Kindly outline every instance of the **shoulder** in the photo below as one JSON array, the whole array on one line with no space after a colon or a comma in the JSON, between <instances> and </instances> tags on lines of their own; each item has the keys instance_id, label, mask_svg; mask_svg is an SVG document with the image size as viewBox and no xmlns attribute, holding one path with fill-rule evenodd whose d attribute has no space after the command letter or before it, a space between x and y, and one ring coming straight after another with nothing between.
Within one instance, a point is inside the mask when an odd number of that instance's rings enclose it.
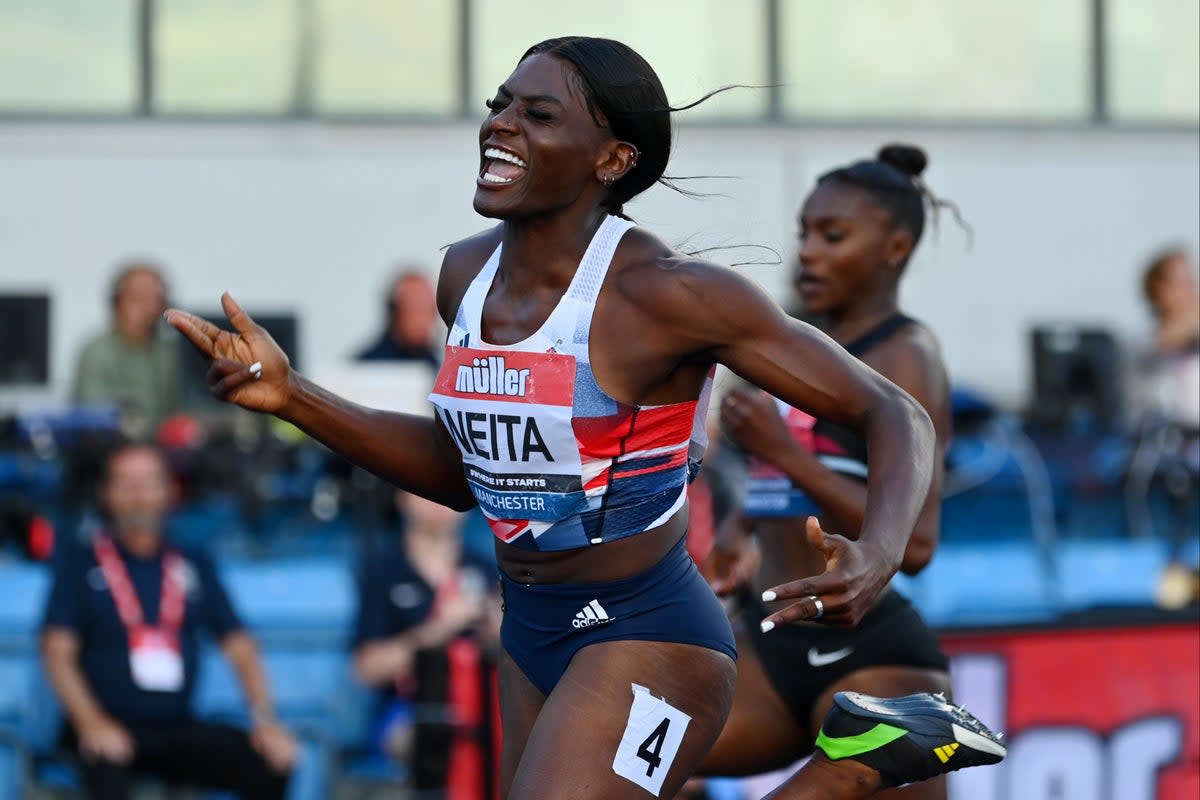
<instances>
[{"instance_id":1,"label":"shoulder","mask_svg":"<svg viewBox=\"0 0 1200 800\"><path fill-rule=\"evenodd\" d=\"M71 539L60 542L57 546L57 551L53 557L52 572L57 577L74 577L97 564L94 553L89 543Z\"/></svg>"},{"instance_id":2,"label":"shoulder","mask_svg":"<svg viewBox=\"0 0 1200 800\"><path fill-rule=\"evenodd\" d=\"M669 294L682 288L686 290L698 286L744 281L743 277L731 268L721 264L677 251L665 243L662 239L643 228L633 227L622 240L614 260L618 282L622 285L637 281L637 288Z\"/></svg>"},{"instance_id":3,"label":"shoulder","mask_svg":"<svg viewBox=\"0 0 1200 800\"><path fill-rule=\"evenodd\" d=\"M912 394L944 393L947 389L947 376L940 342L934 333L923 323L915 320L869 352L864 361L877 371Z\"/></svg>"},{"instance_id":4,"label":"shoulder","mask_svg":"<svg viewBox=\"0 0 1200 800\"><path fill-rule=\"evenodd\" d=\"M189 545L185 546L171 542L170 547L177 553L184 563L185 567L202 583L221 583L215 562L208 553L196 547Z\"/></svg>"},{"instance_id":5,"label":"shoulder","mask_svg":"<svg viewBox=\"0 0 1200 800\"><path fill-rule=\"evenodd\" d=\"M107 330L94 333L85 340L79 350L79 356L81 360L93 359L99 356L106 355L114 351L115 337L112 332Z\"/></svg>"},{"instance_id":6,"label":"shoulder","mask_svg":"<svg viewBox=\"0 0 1200 800\"><path fill-rule=\"evenodd\" d=\"M437 293L437 303L444 322L451 324L467 288L501 241L501 229L498 225L450 245L446 250L439 274Z\"/></svg>"},{"instance_id":7,"label":"shoulder","mask_svg":"<svg viewBox=\"0 0 1200 800\"><path fill-rule=\"evenodd\" d=\"M152 341L153 352L159 357L173 359L179 352L179 344L182 338L170 335L161 331L157 331Z\"/></svg>"},{"instance_id":8,"label":"shoulder","mask_svg":"<svg viewBox=\"0 0 1200 800\"><path fill-rule=\"evenodd\" d=\"M386 357L385 350L387 338L385 333L383 334L370 344L362 348L355 354L354 359L360 361L379 360Z\"/></svg>"},{"instance_id":9,"label":"shoulder","mask_svg":"<svg viewBox=\"0 0 1200 800\"><path fill-rule=\"evenodd\" d=\"M633 228L623 239L616 258L613 285L627 302L666 322L691 326L698 323L739 326L755 319L743 313L749 309L776 308L758 285L730 267L674 250L657 237L642 228Z\"/></svg>"},{"instance_id":10,"label":"shoulder","mask_svg":"<svg viewBox=\"0 0 1200 800\"><path fill-rule=\"evenodd\" d=\"M914 320L877 346L871 354L871 360L883 365L902 367L906 365L942 365L942 347L936 335L925 325L919 321Z\"/></svg>"}]
</instances>

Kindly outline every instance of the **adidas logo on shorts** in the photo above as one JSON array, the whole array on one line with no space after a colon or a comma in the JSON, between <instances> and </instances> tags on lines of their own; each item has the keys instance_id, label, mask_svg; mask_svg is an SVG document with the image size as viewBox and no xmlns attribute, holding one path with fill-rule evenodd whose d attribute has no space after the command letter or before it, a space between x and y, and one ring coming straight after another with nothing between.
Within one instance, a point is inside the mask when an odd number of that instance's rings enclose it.
<instances>
[{"instance_id":1,"label":"adidas logo on shorts","mask_svg":"<svg viewBox=\"0 0 1200 800\"><path fill-rule=\"evenodd\" d=\"M589 604L585 605L581 611L577 613L572 621L573 627L580 629L596 625L612 622L613 620L595 598Z\"/></svg>"}]
</instances>

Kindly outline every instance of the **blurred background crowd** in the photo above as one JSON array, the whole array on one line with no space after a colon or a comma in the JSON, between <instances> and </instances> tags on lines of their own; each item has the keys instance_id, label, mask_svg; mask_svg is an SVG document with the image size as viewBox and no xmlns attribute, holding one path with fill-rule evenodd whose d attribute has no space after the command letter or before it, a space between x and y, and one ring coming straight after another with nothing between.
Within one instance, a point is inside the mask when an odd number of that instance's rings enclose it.
<instances>
[{"instance_id":1,"label":"blurred background crowd","mask_svg":"<svg viewBox=\"0 0 1200 800\"><path fill-rule=\"evenodd\" d=\"M84 587L99 580L77 560L101 534L133 553L142 534L174 543L204 591L207 624L182 629L187 707L133 712L125 732L152 721L201 718L256 731L251 748L298 797L366 797L402 786L415 797L488 798L493 790L497 608L490 532L478 511L461 515L398 492L279 421L219 405L207 395L204 364L160 318L168 304L220 321L218 295L229 289L302 370L333 390L370 405L423 412L445 333L433 302L440 247L487 224L469 210L483 103L530 43L565 32L613 36L644 53L680 105L721 84L747 84L680 116L672 169L695 198L655 188L626 211L677 246L738 267L787 305L799 202L822 172L900 138L930 153L929 182L961 209L973 236L944 217L911 264L903 303L941 337L954 388L954 436L948 455L940 552L926 571L899 584L962 660L955 687L990 652L1014 667L1022 642L987 640L993 631L1189 630L1182 656L1161 656L1169 676L1194 683L1200 550L1200 298L1200 8L1194 0L1009 0L824 3L808 0L569 3L540 0L0 0L0 572L0 797L73 796L90 777L60 737L63 687L83 674L104 713L67 714L80 743L120 754L111 705L139 695L75 651L103 642ZM1200 787L1200 714L1195 693L1145 711L1177 714L1178 787ZM41 630L62 634L60 660L37 644ZM1015 719L1013 685L995 699L996 714ZM1094 727L1101 739L1138 720L1140 712ZM1111 688L1081 667L1075 679L1101 696ZM1122 689L1164 680L1151 670ZM954 797L1008 797L962 789ZM739 797L732 781L710 791Z\"/></svg>"}]
</instances>

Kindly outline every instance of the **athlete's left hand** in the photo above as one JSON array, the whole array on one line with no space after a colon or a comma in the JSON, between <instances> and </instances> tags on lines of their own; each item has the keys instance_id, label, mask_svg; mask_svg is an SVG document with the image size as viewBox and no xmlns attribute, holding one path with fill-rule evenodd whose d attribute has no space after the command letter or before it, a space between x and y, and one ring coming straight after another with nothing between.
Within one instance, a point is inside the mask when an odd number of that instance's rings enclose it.
<instances>
[{"instance_id":1,"label":"athlete's left hand","mask_svg":"<svg viewBox=\"0 0 1200 800\"><path fill-rule=\"evenodd\" d=\"M810 516L806 523L806 535L811 546L826 555L826 570L822 574L773 587L763 593L763 601L798 600L763 620L764 630L769 630L777 624L804 621L814 621L837 627L853 627L860 622L896 571L879 552L869 544L824 532L817 518Z\"/></svg>"},{"instance_id":2,"label":"athlete's left hand","mask_svg":"<svg viewBox=\"0 0 1200 800\"><path fill-rule=\"evenodd\" d=\"M721 409L721 424L744 450L774 464L776 450L793 440L771 396L762 390L743 387L730 389L722 402Z\"/></svg>"}]
</instances>

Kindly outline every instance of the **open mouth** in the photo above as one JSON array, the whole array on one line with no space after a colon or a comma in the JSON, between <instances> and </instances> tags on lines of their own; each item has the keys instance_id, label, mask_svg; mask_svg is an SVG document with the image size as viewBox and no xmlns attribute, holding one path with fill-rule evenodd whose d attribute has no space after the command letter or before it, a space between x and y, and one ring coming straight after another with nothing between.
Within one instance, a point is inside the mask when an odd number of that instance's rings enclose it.
<instances>
[{"instance_id":1,"label":"open mouth","mask_svg":"<svg viewBox=\"0 0 1200 800\"><path fill-rule=\"evenodd\" d=\"M524 175L528 167L527 163L514 153L494 147L487 147L484 151L483 167L479 176L479 181L486 184L497 185L503 185L512 183Z\"/></svg>"}]
</instances>

